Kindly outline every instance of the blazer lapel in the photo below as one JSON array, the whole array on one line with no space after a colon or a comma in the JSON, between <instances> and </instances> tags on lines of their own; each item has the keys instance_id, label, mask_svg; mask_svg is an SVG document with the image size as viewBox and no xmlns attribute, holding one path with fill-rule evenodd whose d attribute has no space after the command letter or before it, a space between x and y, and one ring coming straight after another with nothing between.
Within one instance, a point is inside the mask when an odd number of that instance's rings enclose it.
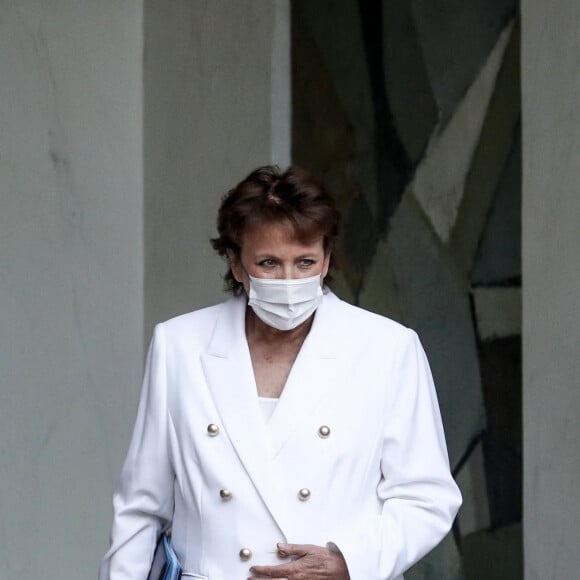
<instances>
[{"instance_id":1,"label":"blazer lapel","mask_svg":"<svg viewBox=\"0 0 580 580\"><path fill-rule=\"evenodd\" d=\"M308 424L310 416L318 407L322 400L331 392L337 381L337 363L334 307L339 300L328 290L321 304L317 310L310 332L304 342L288 378L278 405L271 418L268 426L271 441L272 457L277 455L294 432L301 428L309 428Z\"/></svg>"},{"instance_id":2,"label":"blazer lapel","mask_svg":"<svg viewBox=\"0 0 580 580\"><path fill-rule=\"evenodd\" d=\"M280 527L281 515L276 508L277 489L269 467L271 459L271 449L269 443L269 436L258 404L257 391L250 355L245 334L245 315L246 301L242 298L226 301L219 317L207 353L202 356L202 364L208 385L226 432L242 464L268 509Z\"/></svg>"},{"instance_id":3,"label":"blazer lapel","mask_svg":"<svg viewBox=\"0 0 580 580\"><path fill-rule=\"evenodd\" d=\"M286 537L293 520L287 509L280 501L280 495L272 463L273 458L280 452L290 437L300 428L307 428L305 424L324 398L329 395L337 381L338 366L336 352L335 306L339 300L328 291L316 313L312 327L294 364L277 407L266 427L258 405L257 390L248 346L245 334L245 317L246 301L242 298L226 302L219 316L207 353L202 356L202 364L208 385L226 432L240 460L267 508L280 528L282 535Z\"/></svg>"}]
</instances>

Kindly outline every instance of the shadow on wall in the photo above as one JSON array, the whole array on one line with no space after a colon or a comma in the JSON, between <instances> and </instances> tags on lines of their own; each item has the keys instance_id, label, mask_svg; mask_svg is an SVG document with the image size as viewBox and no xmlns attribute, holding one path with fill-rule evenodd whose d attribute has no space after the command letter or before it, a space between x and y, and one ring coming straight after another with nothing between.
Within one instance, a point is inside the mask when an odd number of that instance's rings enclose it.
<instances>
[{"instance_id":1,"label":"shadow on wall","mask_svg":"<svg viewBox=\"0 0 580 580\"><path fill-rule=\"evenodd\" d=\"M381 3L368 0L317 1L296 0L292 3L293 115L293 162L315 170L336 194L344 217L333 289L345 299L413 327L419 333L430 358L446 430L451 463L465 500L453 533L438 548L406 574L407 580L486 580L522 578L521 349L521 249L520 245L521 167L518 6L515 0L471 0L443 5L433 0L396 0Z\"/></svg>"}]
</instances>

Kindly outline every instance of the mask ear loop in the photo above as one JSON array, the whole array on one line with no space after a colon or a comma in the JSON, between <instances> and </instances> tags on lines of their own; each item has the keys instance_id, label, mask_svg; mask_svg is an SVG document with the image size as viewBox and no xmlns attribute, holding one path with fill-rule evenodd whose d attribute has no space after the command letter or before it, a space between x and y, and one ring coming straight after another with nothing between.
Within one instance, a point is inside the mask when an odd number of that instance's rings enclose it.
<instances>
[{"instance_id":1,"label":"mask ear loop","mask_svg":"<svg viewBox=\"0 0 580 580\"><path fill-rule=\"evenodd\" d=\"M241 256L238 256L239 263L241 267L242 270L246 276L248 284L249 286L251 283L251 277L248 271L244 265L241 259Z\"/></svg>"},{"instance_id":2,"label":"mask ear loop","mask_svg":"<svg viewBox=\"0 0 580 580\"><path fill-rule=\"evenodd\" d=\"M250 291L252 287L252 277L247 270L241 261L240 259L240 264L242 268L243 272L244 272L247 278L248 287L249 287L248 291L246 292L248 295L249 296Z\"/></svg>"}]
</instances>

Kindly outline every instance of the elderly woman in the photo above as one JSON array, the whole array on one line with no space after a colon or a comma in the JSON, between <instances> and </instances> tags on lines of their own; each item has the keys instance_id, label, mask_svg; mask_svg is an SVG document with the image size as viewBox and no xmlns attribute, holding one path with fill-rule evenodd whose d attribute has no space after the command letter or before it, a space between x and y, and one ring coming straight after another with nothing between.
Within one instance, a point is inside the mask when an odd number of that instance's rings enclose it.
<instances>
[{"instance_id":1,"label":"elderly woman","mask_svg":"<svg viewBox=\"0 0 580 580\"><path fill-rule=\"evenodd\" d=\"M101 567L101 580L146 580L159 534L171 524L173 545L186 579L234 580L268 578L358 580L402 579L402 573L434 547L449 530L462 499L450 473L436 396L427 360L415 333L397 323L340 301L325 285L339 218L332 198L310 174L294 166L282 173L270 166L255 170L224 197L218 216L218 237L212 240L215 249L230 262L226 282L234 297L222 304L180 316L157 326L151 346L134 435L115 495L112 544Z\"/></svg>"}]
</instances>

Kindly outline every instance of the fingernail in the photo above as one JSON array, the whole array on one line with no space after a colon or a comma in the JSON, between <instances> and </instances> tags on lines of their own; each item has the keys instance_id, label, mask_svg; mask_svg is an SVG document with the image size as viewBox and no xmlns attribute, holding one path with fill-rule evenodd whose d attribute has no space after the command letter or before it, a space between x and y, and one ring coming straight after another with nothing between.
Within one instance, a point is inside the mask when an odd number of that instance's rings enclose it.
<instances>
[{"instance_id":1,"label":"fingernail","mask_svg":"<svg viewBox=\"0 0 580 580\"><path fill-rule=\"evenodd\" d=\"M287 544L283 543L278 543L277 545L278 549L283 549L287 548Z\"/></svg>"}]
</instances>

